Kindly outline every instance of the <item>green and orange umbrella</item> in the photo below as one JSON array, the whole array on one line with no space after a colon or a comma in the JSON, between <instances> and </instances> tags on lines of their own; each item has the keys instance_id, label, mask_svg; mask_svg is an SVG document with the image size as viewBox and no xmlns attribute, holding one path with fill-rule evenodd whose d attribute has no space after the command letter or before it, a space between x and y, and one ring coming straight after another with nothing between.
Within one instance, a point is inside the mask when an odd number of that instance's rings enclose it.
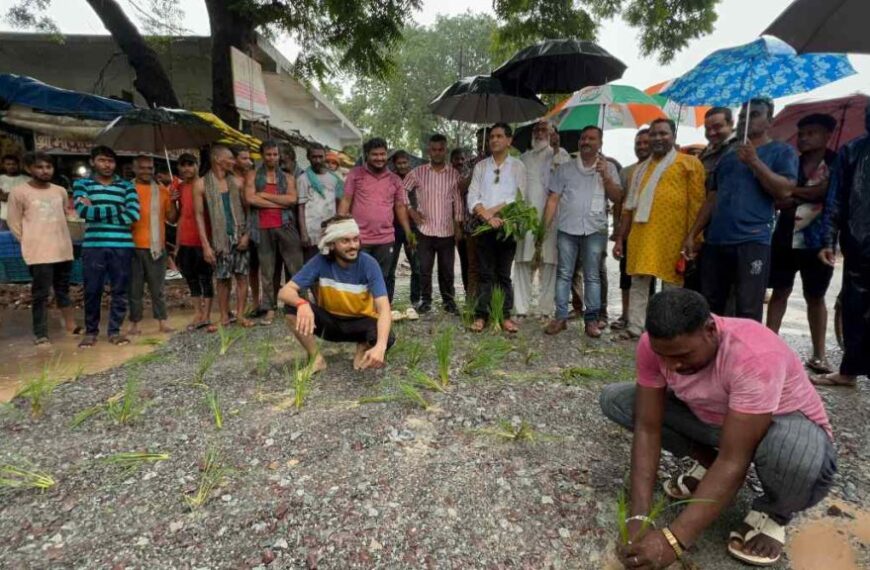
<instances>
[{"instance_id":1,"label":"green and orange umbrella","mask_svg":"<svg viewBox=\"0 0 870 570\"><path fill-rule=\"evenodd\" d=\"M559 130L580 130L588 126L598 126L605 130L625 128L637 128L654 120L666 116L654 98L631 86L608 84L606 85L585 87L558 104L549 111L545 118L554 122Z\"/></svg>"},{"instance_id":2,"label":"green and orange umbrella","mask_svg":"<svg viewBox=\"0 0 870 570\"><path fill-rule=\"evenodd\" d=\"M651 96L668 117L676 122L678 126L683 126L695 128L700 127L704 125L704 115L712 107L706 106L692 106L682 105L669 99L660 94L670 87L674 80L669 80L654 85L644 90L646 94Z\"/></svg>"}]
</instances>

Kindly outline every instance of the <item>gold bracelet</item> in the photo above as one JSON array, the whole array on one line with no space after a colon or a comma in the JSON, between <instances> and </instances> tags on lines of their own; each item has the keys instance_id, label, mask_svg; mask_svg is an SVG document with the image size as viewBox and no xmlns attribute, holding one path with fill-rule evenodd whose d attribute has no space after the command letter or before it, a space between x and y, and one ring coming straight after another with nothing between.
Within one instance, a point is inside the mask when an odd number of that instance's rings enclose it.
<instances>
[{"instance_id":1,"label":"gold bracelet","mask_svg":"<svg viewBox=\"0 0 870 570\"><path fill-rule=\"evenodd\" d=\"M678 560L683 556L683 549L675 536L672 532L668 527L663 527L661 531L664 536L674 551Z\"/></svg>"}]
</instances>

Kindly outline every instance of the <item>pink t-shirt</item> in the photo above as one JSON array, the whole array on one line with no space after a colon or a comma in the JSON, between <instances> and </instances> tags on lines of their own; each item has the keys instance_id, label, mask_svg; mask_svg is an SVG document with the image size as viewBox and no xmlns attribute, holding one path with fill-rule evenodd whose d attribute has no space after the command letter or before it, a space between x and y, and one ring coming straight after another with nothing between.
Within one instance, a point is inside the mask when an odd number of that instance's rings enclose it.
<instances>
[{"instance_id":1,"label":"pink t-shirt","mask_svg":"<svg viewBox=\"0 0 870 570\"><path fill-rule=\"evenodd\" d=\"M386 169L378 174L373 173L364 165L354 168L349 172L344 183L344 195L352 200L351 214L360 227L360 240L363 245L381 245L395 242L394 217L395 203L407 203L407 197L401 179L394 173Z\"/></svg>"},{"instance_id":2,"label":"pink t-shirt","mask_svg":"<svg viewBox=\"0 0 870 570\"><path fill-rule=\"evenodd\" d=\"M784 415L798 411L825 430L831 438L832 432L825 409L820 397L811 383L799 357L782 339L760 323L752 320L713 316L719 335L719 348L714 361L704 369L692 375L681 375L667 369L664 363L653 351L647 333L642 336L637 349L637 383L642 386L657 388L668 387L686 404L699 419L710 424L721 426L729 409L739 413Z\"/></svg>"}]
</instances>

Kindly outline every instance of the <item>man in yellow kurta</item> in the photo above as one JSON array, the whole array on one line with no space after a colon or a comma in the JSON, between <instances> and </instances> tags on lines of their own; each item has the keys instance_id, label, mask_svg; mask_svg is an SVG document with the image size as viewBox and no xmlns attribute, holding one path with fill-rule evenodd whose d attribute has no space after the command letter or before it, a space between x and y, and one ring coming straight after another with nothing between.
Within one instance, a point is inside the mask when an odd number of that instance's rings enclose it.
<instances>
[{"instance_id":1,"label":"man in yellow kurta","mask_svg":"<svg viewBox=\"0 0 870 570\"><path fill-rule=\"evenodd\" d=\"M621 258L623 240L627 238L627 273L633 277L630 292L628 326L624 334L630 338L638 338L643 331L651 281L656 278L662 280L663 288L683 286L681 251L682 245L705 198L705 172L702 163L695 157L677 152L675 148L675 124L670 119L659 119L652 123L650 129L651 156L637 166L622 214L620 229L613 252L615 258Z\"/></svg>"}]
</instances>

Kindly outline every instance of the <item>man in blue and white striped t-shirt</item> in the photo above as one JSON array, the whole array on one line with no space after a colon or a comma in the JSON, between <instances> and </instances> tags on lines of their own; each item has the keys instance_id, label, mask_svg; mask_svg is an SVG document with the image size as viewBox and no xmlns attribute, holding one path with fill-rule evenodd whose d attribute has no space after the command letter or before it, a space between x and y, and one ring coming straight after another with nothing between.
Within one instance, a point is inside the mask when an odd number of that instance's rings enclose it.
<instances>
[{"instance_id":1,"label":"man in blue and white striped t-shirt","mask_svg":"<svg viewBox=\"0 0 870 570\"><path fill-rule=\"evenodd\" d=\"M73 197L76 211L87 223L82 252L83 273L85 293L85 336L78 346L85 348L93 346L99 333L102 293L107 280L111 286L111 298L108 336L111 344L122 345L130 342L119 332L127 310L127 292L129 284L133 247L131 225L140 218L140 208L137 192L132 184L116 175L116 153L106 146L97 146L91 152L92 177L75 181Z\"/></svg>"}]
</instances>

